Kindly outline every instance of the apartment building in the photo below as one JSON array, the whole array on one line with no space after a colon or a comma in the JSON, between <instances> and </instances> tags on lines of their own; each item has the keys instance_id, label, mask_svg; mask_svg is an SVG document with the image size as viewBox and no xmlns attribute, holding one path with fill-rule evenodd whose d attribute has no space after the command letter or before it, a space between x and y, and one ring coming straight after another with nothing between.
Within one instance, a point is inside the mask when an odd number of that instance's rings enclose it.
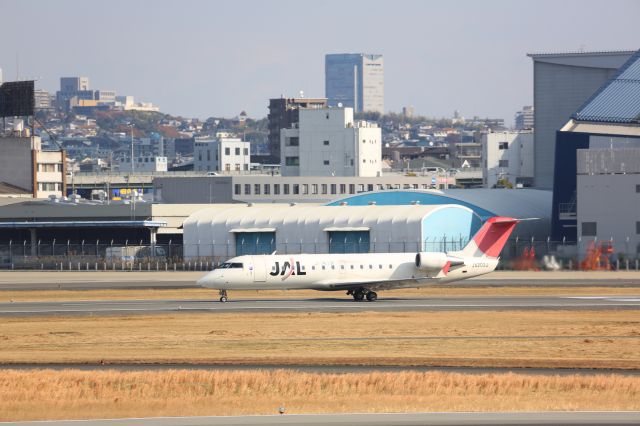
<instances>
[{"instance_id":1,"label":"apartment building","mask_svg":"<svg viewBox=\"0 0 640 426\"><path fill-rule=\"evenodd\" d=\"M42 151L40 136L28 137L6 137L0 138L0 181L31 193L34 198L46 198L51 195L61 196L66 192L65 171L65 154L63 150L53 151Z\"/></svg>"},{"instance_id":2,"label":"apartment building","mask_svg":"<svg viewBox=\"0 0 640 426\"><path fill-rule=\"evenodd\" d=\"M372 177L381 175L382 165L381 130L376 123L353 120L353 108L321 108L299 110L300 117L298 126L281 130L281 172L283 176L349 176Z\"/></svg>"},{"instance_id":3,"label":"apartment building","mask_svg":"<svg viewBox=\"0 0 640 426\"><path fill-rule=\"evenodd\" d=\"M212 138L204 137L196 137L194 144L194 171L229 172L245 172L249 171L251 159L250 150L250 143L237 138L223 137Z\"/></svg>"}]
</instances>

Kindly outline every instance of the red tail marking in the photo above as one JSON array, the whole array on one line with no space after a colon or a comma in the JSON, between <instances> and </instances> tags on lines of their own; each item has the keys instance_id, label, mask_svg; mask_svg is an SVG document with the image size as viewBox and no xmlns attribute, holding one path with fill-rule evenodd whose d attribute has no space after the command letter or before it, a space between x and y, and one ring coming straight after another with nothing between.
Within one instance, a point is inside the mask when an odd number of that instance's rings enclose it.
<instances>
[{"instance_id":1,"label":"red tail marking","mask_svg":"<svg viewBox=\"0 0 640 426\"><path fill-rule=\"evenodd\" d=\"M451 262L449 260L444 266L442 269L443 274L446 275L448 274L451 266Z\"/></svg>"},{"instance_id":2,"label":"red tail marking","mask_svg":"<svg viewBox=\"0 0 640 426\"><path fill-rule=\"evenodd\" d=\"M511 233L519 221L516 219L504 217L492 217L486 222L474 237L473 240L481 251L488 256L493 257L498 257L500 253Z\"/></svg>"}]
</instances>

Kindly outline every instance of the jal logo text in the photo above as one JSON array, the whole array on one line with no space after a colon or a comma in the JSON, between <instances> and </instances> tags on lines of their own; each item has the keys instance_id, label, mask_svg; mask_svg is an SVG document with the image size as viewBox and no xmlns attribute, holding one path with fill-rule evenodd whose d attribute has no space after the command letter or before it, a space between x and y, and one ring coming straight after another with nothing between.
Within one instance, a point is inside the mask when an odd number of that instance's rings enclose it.
<instances>
[{"instance_id":1,"label":"jal logo text","mask_svg":"<svg viewBox=\"0 0 640 426\"><path fill-rule=\"evenodd\" d=\"M275 264L272 268L270 275L275 276L281 275L283 280L287 279L290 275L306 275L306 272L302 268L299 261L294 262L291 258L290 261L279 262L275 262Z\"/></svg>"}]
</instances>

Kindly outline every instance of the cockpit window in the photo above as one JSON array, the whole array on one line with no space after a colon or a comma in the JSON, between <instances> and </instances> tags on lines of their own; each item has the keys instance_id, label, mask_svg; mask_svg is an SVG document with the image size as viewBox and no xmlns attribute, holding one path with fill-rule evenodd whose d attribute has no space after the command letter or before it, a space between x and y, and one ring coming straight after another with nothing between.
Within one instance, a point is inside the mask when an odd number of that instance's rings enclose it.
<instances>
[{"instance_id":1,"label":"cockpit window","mask_svg":"<svg viewBox=\"0 0 640 426\"><path fill-rule=\"evenodd\" d=\"M220 269L229 269L236 268L241 269L243 268L243 264L242 263L238 263L226 262L219 266Z\"/></svg>"}]
</instances>

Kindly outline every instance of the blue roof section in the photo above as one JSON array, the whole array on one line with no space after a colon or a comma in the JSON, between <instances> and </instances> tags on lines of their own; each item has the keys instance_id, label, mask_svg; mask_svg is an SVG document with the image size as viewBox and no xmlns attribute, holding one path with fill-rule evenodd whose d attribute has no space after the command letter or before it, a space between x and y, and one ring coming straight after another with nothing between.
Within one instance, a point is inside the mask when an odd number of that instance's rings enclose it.
<instances>
[{"instance_id":1,"label":"blue roof section","mask_svg":"<svg viewBox=\"0 0 640 426\"><path fill-rule=\"evenodd\" d=\"M406 205L418 202L422 205L436 205L451 204L464 206L472 210L479 219L484 221L493 216L505 216L517 218L537 218L541 220L525 221L519 224L514 237L526 237L547 238L550 231L550 225L552 198L552 191L547 191L527 188L523 189L498 189L478 188L476 189L420 190L389 190L356 194L332 201L325 205L332 206L338 206L344 201L350 206L358 206L367 205L373 202L377 205Z\"/></svg>"},{"instance_id":2,"label":"blue roof section","mask_svg":"<svg viewBox=\"0 0 640 426\"><path fill-rule=\"evenodd\" d=\"M597 122L620 123L640 123L640 49L616 72L616 74L591 96L572 117L576 120Z\"/></svg>"},{"instance_id":3,"label":"blue roof section","mask_svg":"<svg viewBox=\"0 0 640 426\"><path fill-rule=\"evenodd\" d=\"M417 202L422 205L432 205L455 204L464 206L472 210L484 220L498 215L490 211L482 208L474 204L444 195L436 192L404 191L381 191L379 192L371 192L354 195L328 203L327 206L337 206L344 202L351 206L358 206L367 205L374 201L378 205L408 205Z\"/></svg>"}]
</instances>

